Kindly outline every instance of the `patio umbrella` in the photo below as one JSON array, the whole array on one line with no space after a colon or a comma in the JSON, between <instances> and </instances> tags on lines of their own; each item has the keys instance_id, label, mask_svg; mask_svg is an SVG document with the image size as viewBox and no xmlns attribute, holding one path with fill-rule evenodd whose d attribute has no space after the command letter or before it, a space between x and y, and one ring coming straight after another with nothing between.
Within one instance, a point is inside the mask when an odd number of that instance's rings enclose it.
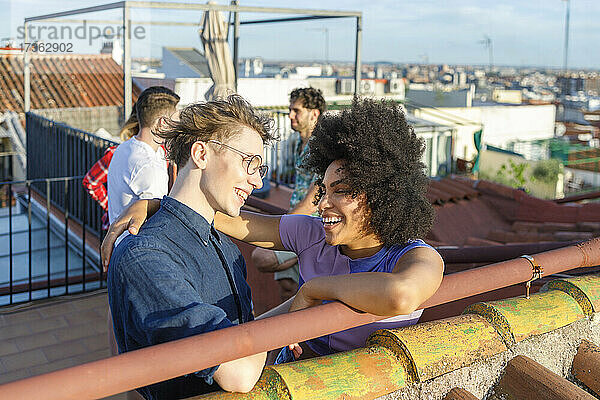
<instances>
[{"instance_id":1,"label":"patio umbrella","mask_svg":"<svg viewBox=\"0 0 600 400\"><path fill-rule=\"evenodd\" d=\"M208 62L211 78L214 84L209 90L206 95L207 100L225 97L234 92L235 78L234 67L227 38L227 24L223 19L220 11L210 10L204 12L200 25L199 33L204 49L205 56ZM216 4L213 2L208 2L208 4Z\"/></svg>"}]
</instances>

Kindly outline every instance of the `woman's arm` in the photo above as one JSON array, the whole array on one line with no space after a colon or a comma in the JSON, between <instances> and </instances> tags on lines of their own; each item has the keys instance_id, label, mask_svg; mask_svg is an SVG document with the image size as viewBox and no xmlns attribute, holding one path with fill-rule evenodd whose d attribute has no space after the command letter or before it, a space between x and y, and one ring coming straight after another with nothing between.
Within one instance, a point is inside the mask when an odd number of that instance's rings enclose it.
<instances>
[{"instance_id":1,"label":"woman's arm","mask_svg":"<svg viewBox=\"0 0 600 400\"><path fill-rule=\"evenodd\" d=\"M215 216L214 225L216 229L230 236L257 246L278 250L284 250L279 234L279 223L281 216L270 216L246 211L242 211L239 217L231 217L219 212ZM135 202L122 213L116 221L112 223L102 243L101 250L101 255L104 271L107 270L116 239L126 230L135 236L146 219L154 214L160 207L160 199L152 199L148 200L140 200Z\"/></svg>"},{"instance_id":2,"label":"woman's arm","mask_svg":"<svg viewBox=\"0 0 600 400\"><path fill-rule=\"evenodd\" d=\"M426 300L434 294L441 282L443 275L444 263L439 254L430 248L419 247L409 251L399 259L392 273L376 272L370 272L318 277L306 282L299 290L290 309L292 311L321 304L322 300L337 300L359 310L377 315L391 316L408 314L414 311Z\"/></svg>"},{"instance_id":3,"label":"woman's arm","mask_svg":"<svg viewBox=\"0 0 600 400\"><path fill-rule=\"evenodd\" d=\"M284 250L279 233L279 225L281 216L272 216L246 211L241 211L239 217L231 217L219 212L215 213L214 225L216 229L236 239L258 246L275 250Z\"/></svg>"},{"instance_id":4,"label":"woman's arm","mask_svg":"<svg viewBox=\"0 0 600 400\"><path fill-rule=\"evenodd\" d=\"M259 378L264 368L266 357L266 352L257 354L221 364L213 376L215 380L224 391L231 392L237 392L246 393L252 390Z\"/></svg>"}]
</instances>

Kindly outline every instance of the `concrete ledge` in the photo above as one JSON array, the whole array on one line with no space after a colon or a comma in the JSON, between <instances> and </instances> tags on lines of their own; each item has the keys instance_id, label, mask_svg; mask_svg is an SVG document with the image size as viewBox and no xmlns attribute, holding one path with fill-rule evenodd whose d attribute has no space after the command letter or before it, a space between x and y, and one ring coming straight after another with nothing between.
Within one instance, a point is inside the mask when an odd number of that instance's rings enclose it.
<instances>
[{"instance_id":1,"label":"concrete ledge","mask_svg":"<svg viewBox=\"0 0 600 400\"><path fill-rule=\"evenodd\" d=\"M377 331L371 335L367 341L367 345L387 347L399 357L412 382L420 382L436 377L506 350L506 346L491 324L481 316L470 314L443 320L434 321L398 329Z\"/></svg>"},{"instance_id":2,"label":"concrete ledge","mask_svg":"<svg viewBox=\"0 0 600 400\"><path fill-rule=\"evenodd\" d=\"M595 312L600 312L600 275L596 274L592 275L588 275L575 278L563 279L554 280L545 285L542 289L542 291L551 290L551 289L563 291L571 296L577 301L584 312L588 316Z\"/></svg>"},{"instance_id":3,"label":"concrete ledge","mask_svg":"<svg viewBox=\"0 0 600 400\"><path fill-rule=\"evenodd\" d=\"M519 297L496 301L473 304L465 309L464 313L471 313L480 315L489 321L509 346L531 336L546 333L565 326L579 319L584 318L585 314L575 299L562 291L552 290L542 293L533 294L528 300L524 297Z\"/></svg>"}]
</instances>

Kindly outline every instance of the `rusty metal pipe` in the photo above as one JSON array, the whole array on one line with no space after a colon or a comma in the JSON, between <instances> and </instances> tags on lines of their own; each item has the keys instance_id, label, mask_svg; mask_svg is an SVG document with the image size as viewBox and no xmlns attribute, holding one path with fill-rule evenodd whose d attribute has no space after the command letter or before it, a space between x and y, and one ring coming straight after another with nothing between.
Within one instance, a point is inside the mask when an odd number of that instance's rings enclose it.
<instances>
[{"instance_id":1,"label":"rusty metal pipe","mask_svg":"<svg viewBox=\"0 0 600 400\"><path fill-rule=\"evenodd\" d=\"M495 263L509 260L524 254L532 254L561 248L581 242L582 241L570 241L566 242L550 242L528 243L511 244L488 246L464 247L447 246L437 247L436 250L440 253L446 264Z\"/></svg>"},{"instance_id":2,"label":"rusty metal pipe","mask_svg":"<svg viewBox=\"0 0 600 400\"><path fill-rule=\"evenodd\" d=\"M301 341L379 320L387 317L356 312L338 302L327 304L174 341L122 354L117 356L6 384L0 386L0 398L31 398L52 400L77 399L91 399L104 397L179 376L232 360ZM429 307L529 280L532 275L531 263L520 258L446 276L437 292L421 307ZM542 266L546 275L580 267L600 265L600 239L596 238L581 244L534 255L536 262Z\"/></svg>"},{"instance_id":3,"label":"rusty metal pipe","mask_svg":"<svg viewBox=\"0 0 600 400\"><path fill-rule=\"evenodd\" d=\"M522 258L516 258L511 260L463 271L445 276L442 283L434 295L420 306L426 308L497 289L528 281L533 276L531 265L528 261ZM535 260L543 269L543 275L547 276L557 273L581 267L590 267L600 264L600 238L595 238L588 241L571 246L539 253L534 255Z\"/></svg>"}]
</instances>

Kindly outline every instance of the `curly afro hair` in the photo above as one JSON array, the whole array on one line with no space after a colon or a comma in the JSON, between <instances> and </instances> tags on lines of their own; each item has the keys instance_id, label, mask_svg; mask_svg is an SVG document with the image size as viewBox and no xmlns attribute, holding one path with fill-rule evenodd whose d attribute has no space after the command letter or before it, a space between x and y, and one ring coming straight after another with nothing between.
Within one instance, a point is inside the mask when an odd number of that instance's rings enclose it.
<instances>
[{"instance_id":1,"label":"curly afro hair","mask_svg":"<svg viewBox=\"0 0 600 400\"><path fill-rule=\"evenodd\" d=\"M354 196L364 192L371 217L366 230L375 232L384 245L402 244L411 239L424 238L431 228L434 217L433 207L425 196L429 180L424 171L425 167L421 160L425 147L424 141L417 137L412 127L407 123L404 112L398 104L388 101L355 97L351 107L340 112L325 114L316 125L309 143L309 153L303 164L308 169L322 178L329 165L336 160L344 162L345 180L352 189ZM319 200L323 192L319 191L314 201Z\"/></svg>"}]
</instances>

